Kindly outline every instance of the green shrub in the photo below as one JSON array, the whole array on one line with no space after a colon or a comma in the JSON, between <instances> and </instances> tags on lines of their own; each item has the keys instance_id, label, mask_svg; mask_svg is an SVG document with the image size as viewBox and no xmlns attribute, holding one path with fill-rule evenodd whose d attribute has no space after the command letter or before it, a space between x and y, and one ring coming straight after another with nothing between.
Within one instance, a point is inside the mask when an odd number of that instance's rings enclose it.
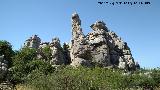
<instances>
[{"instance_id":1,"label":"green shrub","mask_svg":"<svg viewBox=\"0 0 160 90\"><path fill-rule=\"evenodd\" d=\"M84 67L74 68L67 66L56 70L50 74L46 75L40 72L32 73L33 75L31 76L33 76L31 80L28 80L27 85L30 86L36 90L77 90L121 90L140 89L154 89L158 88L157 83L154 79L142 73L142 74L136 72L136 75L135 73L127 75L125 75L124 76L123 71L116 69L107 69L98 67L92 68L88 68ZM158 77L157 77L158 79L160 78Z\"/></svg>"},{"instance_id":2,"label":"green shrub","mask_svg":"<svg viewBox=\"0 0 160 90\"><path fill-rule=\"evenodd\" d=\"M10 67L8 76L10 81L14 84L20 84L25 86L30 89L37 90L119 90L142 89L146 90L147 89L151 90L155 90L160 88L160 69L158 68L149 70L147 69L143 69L130 73L126 73L125 72L125 75L123 70L115 69L110 69L98 67L86 68L88 67L82 67L74 68L70 66L66 66L62 65L56 68L52 67L49 63L50 62L45 62L42 60L37 60L37 54L36 49L26 48L22 48L21 50L13 52L12 47L9 42L5 41L0 41L0 55L5 55L5 59L8 60L12 60L12 64L10 64ZM45 47L47 48L42 49L42 51L47 58L47 61L51 60L50 59L51 52L49 47ZM68 53L68 46L64 44L63 51L66 52L66 56ZM66 63L69 65L70 61Z\"/></svg>"},{"instance_id":3,"label":"green shrub","mask_svg":"<svg viewBox=\"0 0 160 90\"><path fill-rule=\"evenodd\" d=\"M53 72L54 70L54 68L48 63L41 60L36 60L36 51L37 50L28 48L24 48L18 52L13 58L13 66L10 70L10 75L9 73L10 80L14 83L19 83L26 82L24 81L28 78L28 74L29 76L31 72L32 74L32 71L37 70L47 75L48 74Z\"/></svg>"},{"instance_id":4,"label":"green shrub","mask_svg":"<svg viewBox=\"0 0 160 90\"><path fill-rule=\"evenodd\" d=\"M52 60L51 59L51 50L49 46L45 46L47 47L42 48L42 53L43 51L45 58L46 56L46 61Z\"/></svg>"}]
</instances>

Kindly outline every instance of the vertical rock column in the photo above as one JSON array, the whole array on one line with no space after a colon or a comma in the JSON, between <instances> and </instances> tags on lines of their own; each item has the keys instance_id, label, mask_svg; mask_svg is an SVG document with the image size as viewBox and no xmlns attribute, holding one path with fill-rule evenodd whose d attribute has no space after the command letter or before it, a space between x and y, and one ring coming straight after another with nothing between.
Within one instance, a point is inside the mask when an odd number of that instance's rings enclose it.
<instances>
[{"instance_id":1,"label":"vertical rock column","mask_svg":"<svg viewBox=\"0 0 160 90\"><path fill-rule=\"evenodd\" d=\"M86 42L87 44L86 39L82 31L81 25L81 21L78 14L77 13L73 13L75 14L72 14L72 33L71 48L70 54L71 58L71 63L72 61L71 65L73 66L77 66L84 65L82 66L87 66L91 65L89 63L90 56L89 58L90 54L90 51L88 49L88 44L87 46Z\"/></svg>"}]
</instances>

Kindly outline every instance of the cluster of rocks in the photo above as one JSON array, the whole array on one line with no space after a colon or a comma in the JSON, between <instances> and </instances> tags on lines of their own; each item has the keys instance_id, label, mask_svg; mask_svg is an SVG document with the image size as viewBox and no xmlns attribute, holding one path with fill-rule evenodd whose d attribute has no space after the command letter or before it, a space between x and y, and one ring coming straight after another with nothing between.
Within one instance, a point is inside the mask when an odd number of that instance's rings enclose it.
<instances>
[{"instance_id":1,"label":"cluster of rocks","mask_svg":"<svg viewBox=\"0 0 160 90\"><path fill-rule=\"evenodd\" d=\"M41 40L37 35L33 35L33 36L26 40L24 44L25 47L36 48L36 49L39 48L40 42L41 44Z\"/></svg>"},{"instance_id":2,"label":"cluster of rocks","mask_svg":"<svg viewBox=\"0 0 160 90\"><path fill-rule=\"evenodd\" d=\"M8 61L6 60L4 60L4 55L0 56L0 80L4 79L5 76L8 70Z\"/></svg>"},{"instance_id":3,"label":"cluster of rocks","mask_svg":"<svg viewBox=\"0 0 160 90\"><path fill-rule=\"evenodd\" d=\"M72 63L70 64L74 66L85 65L89 66L92 65L96 65L104 67L112 66L115 67L115 66L121 69L125 69L130 70L136 69L136 67L138 64L137 62L135 65L134 59L132 56L131 51L126 42L125 42L112 31L111 31L107 28L105 23L102 21L97 21L93 24L90 27L94 30L90 33L89 33L85 36L82 31L81 25L81 21L78 14L76 13L75 12L72 16L72 32L71 49L70 54Z\"/></svg>"},{"instance_id":4,"label":"cluster of rocks","mask_svg":"<svg viewBox=\"0 0 160 90\"><path fill-rule=\"evenodd\" d=\"M48 58L42 50L46 47L50 47L49 48L51 52L50 54L52 54L48 57L52 60L50 60L50 64L55 65L59 65L64 64L66 60L65 59L63 54L63 50L60 44L60 42L59 38L55 37L56 38L53 38L51 42L41 42L41 39L36 35L32 35L34 36L30 37L30 39L27 39L24 44L24 47L32 48L37 49L37 58L40 59L44 60L44 62L47 58L48 60Z\"/></svg>"},{"instance_id":5,"label":"cluster of rocks","mask_svg":"<svg viewBox=\"0 0 160 90\"><path fill-rule=\"evenodd\" d=\"M51 42L44 42L42 43L40 38L36 35L35 35L31 37L27 40L26 41L24 45L26 47L38 49L37 51L37 55L39 59L43 58L43 59L47 58L41 50L49 45L50 51L51 49L50 64L54 65L69 64L76 67L79 66L88 66L86 67L94 66L109 67L109 66L113 67L117 67L121 69L130 70L134 70L139 64L134 62L134 58L132 56L131 51L126 42L125 42L112 31L111 31L107 28L105 23L102 21L97 21L93 24L90 27L94 30L86 35L84 35L84 34L81 27L81 21L79 16L77 13L73 13L75 14L72 14L72 39L69 45L69 51L65 52L62 47L61 47L59 38L53 38Z\"/></svg>"}]
</instances>

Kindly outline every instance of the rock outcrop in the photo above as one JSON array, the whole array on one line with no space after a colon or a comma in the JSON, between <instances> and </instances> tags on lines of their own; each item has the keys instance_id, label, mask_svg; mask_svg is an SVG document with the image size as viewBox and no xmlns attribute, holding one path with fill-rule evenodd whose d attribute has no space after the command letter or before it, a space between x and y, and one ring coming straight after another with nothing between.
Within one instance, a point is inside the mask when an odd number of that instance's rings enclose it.
<instances>
[{"instance_id":1,"label":"rock outcrop","mask_svg":"<svg viewBox=\"0 0 160 90\"><path fill-rule=\"evenodd\" d=\"M25 47L33 48L38 49L41 42L41 40L37 35L33 35L33 36L26 40L24 44Z\"/></svg>"},{"instance_id":2,"label":"rock outcrop","mask_svg":"<svg viewBox=\"0 0 160 90\"><path fill-rule=\"evenodd\" d=\"M114 66L119 68L122 69L131 70L135 69L135 64L134 59L132 56L130 49L127 44L126 42L125 42L112 31L111 31L107 28L105 23L102 21L97 21L93 24L90 27L94 30L90 33L89 33L85 36L82 31L81 25L81 21L78 14L76 13L75 12L72 16L72 33L71 48L70 53L71 57L71 61L72 61L71 65L75 66L86 65L84 66L96 65L104 67L110 66Z\"/></svg>"},{"instance_id":3,"label":"rock outcrop","mask_svg":"<svg viewBox=\"0 0 160 90\"><path fill-rule=\"evenodd\" d=\"M100 21L97 21L97 22L93 24L90 26L93 30L94 31L88 34L86 40L87 38L88 44L89 46L91 51L92 61L99 65L104 67L109 66L111 65L109 51L108 40L108 32L107 34L108 30L107 27L106 27L104 22Z\"/></svg>"},{"instance_id":4,"label":"rock outcrop","mask_svg":"<svg viewBox=\"0 0 160 90\"><path fill-rule=\"evenodd\" d=\"M134 58L132 56L130 49L127 44L126 42L125 42L112 31L107 33L109 34L109 37L108 43L109 45L110 51L110 55L112 64L118 65L118 67L122 69L126 68L130 70L133 69L135 69L135 65Z\"/></svg>"},{"instance_id":5,"label":"rock outcrop","mask_svg":"<svg viewBox=\"0 0 160 90\"><path fill-rule=\"evenodd\" d=\"M40 59L45 59L47 58L42 50L44 48L48 46L50 47L51 53L50 60L50 64L55 65L69 64L76 67L81 66L85 66L90 67L94 66L107 67L115 67L126 70L134 70L138 68L136 67L140 68L139 64L135 63L131 53L131 51L126 42L125 42L114 32L109 30L106 25L103 21L97 21L93 24L90 26L93 31L84 36L84 34L81 27L81 21L79 16L77 13L73 13L75 14L72 14L72 39L70 45L64 44L63 48L61 47L59 38L53 38L51 42L47 42L41 43L41 39L36 35L33 36L25 42L25 47L28 47L37 49L37 57Z\"/></svg>"},{"instance_id":6,"label":"rock outcrop","mask_svg":"<svg viewBox=\"0 0 160 90\"><path fill-rule=\"evenodd\" d=\"M63 54L63 50L60 44L60 42L59 38L53 38L51 44L50 42L51 56L52 59L50 60L50 64L55 65L60 65L65 64L65 59Z\"/></svg>"},{"instance_id":7,"label":"rock outcrop","mask_svg":"<svg viewBox=\"0 0 160 90\"><path fill-rule=\"evenodd\" d=\"M81 21L78 14L76 13L75 12L72 16L72 33L71 48L70 46L71 50L70 52L71 60L72 63L70 64L73 66L78 66L83 65L88 66L92 65L90 63L91 58L90 55L90 51L88 46L87 43L85 36L82 31L81 25Z\"/></svg>"},{"instance_id":8,"label":"rock outcrop","mask_svg":"<svg viewBox=\"0 0 160 90\"><path fill-rule=\"evenodd\" d=\"M5 76L8 70L8 61L6 60L4 60L4 55L0 56L0 80L4 79Z\"/></svg>"},{"instance_id":9,"label":"rock outcrop","mask_svg":"<svg viewBox=\"0 0 160 90\"><path fill-rule=\"evenodd\" d=\"M55 65L59 65L64 64L66 63L66 59L64 58L63 49L60 44L60 42L59 38L55 37L57 38L53 38L51 42L42 42L41 44L41 40L37 35L33 35L32 38L31 36L29 40L28 38L24 44L24 48L25 47L33 48L37 50L37 59L41 59L45 61L49 58L50 58L50 64ZM43 53L43 49L46 47L48 46L51 52L50 54L51 54L50 56L46 56L45 53L44 51Z\"/></svg>"}]
</instances>

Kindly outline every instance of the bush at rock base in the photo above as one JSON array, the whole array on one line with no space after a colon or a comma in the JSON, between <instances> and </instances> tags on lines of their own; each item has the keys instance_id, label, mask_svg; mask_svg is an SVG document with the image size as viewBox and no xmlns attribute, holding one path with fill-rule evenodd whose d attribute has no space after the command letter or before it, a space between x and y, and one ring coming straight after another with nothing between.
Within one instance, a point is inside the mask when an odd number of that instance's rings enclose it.
<instances>
[{"instance_id":1,"label":"bush at rock base","mask_svg":"<svg viewBox=\"0 0 160 90\"><path fill-rule=\"evenodd\" d=\"M54 69L49 63L45 62L42 60L37 60L36 57L36 50L34 49L28 48L24 48L18 52L17 53L13 58L13 65L10 69L10 71L8 75L10 81L13 83L18 84L16 83L21 83L25 82L25 81L31 74L33 72L36 70L38 70L44 73L45 74L46 74L50 73L54 71Z\"/></svg>"},{"instance_id":2,"label":"bush at rock base","mask_svg":"<svg viewBox=\"0 0 160 90\"><path fill-rule=\"evenodd\" d=\"M127 90L134 89L132 90L140 89L140 90L144 89L155 90L160 87L158 79L160 79L160 75L159 77L157 74L160 74L159 72L160 70L156 68L157 72L155 74L153 70L140 71L142 70L132 73L134 74L125 73L121 70L116 69L98 68L100 67L91 68L81 67L77 68L73 68L69 66L63 67L65 66L60 66L60 67L55 70L55 71L51 73L46 75L42 71L36 70L34 70L26 80L24 84L23 85L28 88L32 88L34 90L118 90ZM151 77L156 74L157 75L157 77ZM149 72L153 72L149 74L145 74Z\"/></svg>"}]
</instances>

